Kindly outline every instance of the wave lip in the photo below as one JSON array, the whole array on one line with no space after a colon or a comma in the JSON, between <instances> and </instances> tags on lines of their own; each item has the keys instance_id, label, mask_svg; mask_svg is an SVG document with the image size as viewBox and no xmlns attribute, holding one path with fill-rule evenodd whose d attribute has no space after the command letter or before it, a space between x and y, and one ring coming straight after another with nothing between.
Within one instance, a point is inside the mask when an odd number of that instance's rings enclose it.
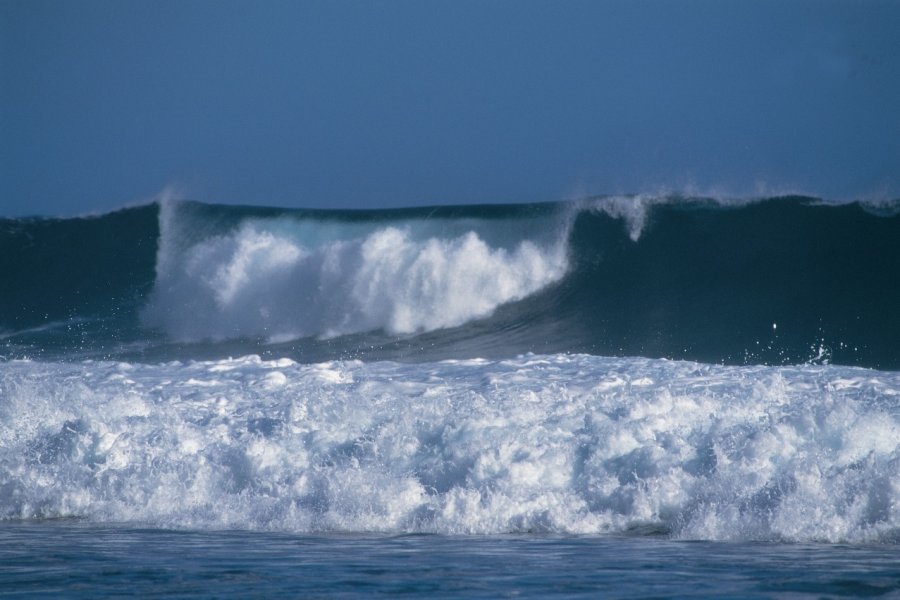
<instances>
[{"instance_id":1,"label":"wave lip","mask_svg":"<svg viewBox=\"0 0 900 600\"><path fill-rule=\"evenodd\" d=\"M660 360L547 355L500 361L473 360L418 364L337 362L307 365L255 358L157 366L122 363L0 363L0 519L83 518L98 522L139 522L161 527L262 529L301 531L478 533L533 532L634 534L644 532L684 539L897 542L900 533L900 374L831 366L781 367L726 367Z\"/></svg>"},{"instance_id":2,"label":"wave lip","mask_svg":"<svg viewBox=\"0 0 900 600\"><path fill-rule=\"evenodd\" d=\"M184 223L168 228L173 219L184 220L176 204L161 206L161 235L156 284L142 318L145 325L162 329L170 339L181 341L218 340L238 338L264 338L274 342L313 336L323 338L380 330L396 336L458 326L489 315L499 306L525 297L563 278L568 268L564 234L546 244L523 238L506 247L489 245L474 229L445 233L412 220L370 225L331 223L289 216L245 219L226 231L190 243L176 238Z\"/></svg>"}]
</instances>

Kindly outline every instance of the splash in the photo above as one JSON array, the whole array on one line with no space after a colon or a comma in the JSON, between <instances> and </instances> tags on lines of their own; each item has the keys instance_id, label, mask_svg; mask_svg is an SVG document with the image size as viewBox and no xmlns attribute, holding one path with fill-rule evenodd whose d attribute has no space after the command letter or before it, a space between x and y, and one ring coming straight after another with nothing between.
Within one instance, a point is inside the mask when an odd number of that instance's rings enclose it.
<instances>
[{"instance_id":1,"label":"splash","mask_svg":"<svg viewBox=\"0 0 900 600\"><path fill-rule=\"evenodd\" d=\"M155 290L143 315L145 324L164 330L171 339L183 341L258 338L280 341L309 336L327 337L378 330L397 335L449 328L491 315L498 306L521 299L563 278L568 268L564 231L550 243L521 239L507 246L492 246L475 230L428 235L433 228L413 226L417 223L398 221L389 225L309 222L291 217L246 219L224 232L194 240L183 233L186 226L176 204L162 204L160 214L161 237Z\"/></svg>"},{"instance_id":2,"label":"splash","mask_svg":"<svg viewBox=\"0 0 900 600\"><path fill-rule=\"evenodd\" d=\"M459 534L519 532L598 533L656 532L683 539L865 542L897 540L900 527L900 374L822 365L785 368L726 367L659 360L547 355L501 361L471 360L418 364L335 362L308 365L255 358L163 365L0 362L0 519L82 518L97 522L138 522L164 527L363 532L430 532Z\"/></svg>"}]
</instances>

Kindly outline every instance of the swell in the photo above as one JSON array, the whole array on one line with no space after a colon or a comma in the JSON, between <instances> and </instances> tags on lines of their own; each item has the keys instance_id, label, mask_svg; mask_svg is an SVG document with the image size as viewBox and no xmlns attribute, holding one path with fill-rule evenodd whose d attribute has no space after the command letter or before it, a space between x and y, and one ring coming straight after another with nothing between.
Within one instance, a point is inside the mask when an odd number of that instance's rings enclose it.
<instances>
[{"instance_id":1,"label":"swell","mask_svg":"<svg viewBox=\"0 0 900 600\"><path fill-rule=\"evenodd\" d=\"M303 362L341 358L420 360L563 352L677 358L736 364L791 364L813 360L900 370L900 285L900 205L827 204L812 198L790 197L731 203L706 199L627 197L544 204L443 207L358 211L313 211L174 203L133 208L93 218L0 220L0 333L6 357L114 357L159 360L237 355L290 356Z\"/></svg>"}]
</instances>

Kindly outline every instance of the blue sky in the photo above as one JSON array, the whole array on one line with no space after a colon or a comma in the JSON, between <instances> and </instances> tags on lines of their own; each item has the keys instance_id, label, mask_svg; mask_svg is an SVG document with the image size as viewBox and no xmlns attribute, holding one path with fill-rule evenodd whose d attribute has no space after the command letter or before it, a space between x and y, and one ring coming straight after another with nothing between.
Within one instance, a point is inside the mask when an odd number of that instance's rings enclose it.
<instances>
[{"instance_id":1,"label":"blue sky","mask_svg":"<svg viewBox=\"0 0 900 600\"><path fill-rule=\"evenodd\" d=\"M0 0L0 215L78 215L151 199L165 189L199 201L313 207L387 207L429 204L539 201L608 193L696 192L744 196L795 191L838 199L900 197L900 2L637 1L617 2L387 2L71 1Z\"/></svg>"}]
</instances>

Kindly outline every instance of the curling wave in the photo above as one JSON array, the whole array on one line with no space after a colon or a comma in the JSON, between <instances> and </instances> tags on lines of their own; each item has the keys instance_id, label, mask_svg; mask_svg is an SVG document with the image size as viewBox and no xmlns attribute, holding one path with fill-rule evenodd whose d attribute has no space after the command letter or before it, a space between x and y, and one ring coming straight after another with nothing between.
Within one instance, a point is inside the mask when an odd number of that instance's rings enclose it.
<instances>
[{"instance_id":1,"label":"curling wave","mask_svg":"<svg viewBox=\"0 0 900 600\"><path fill-rule=\"evenodd\" d=\"M169 201L84 219L0 220L0 354L9 358L112 358L130 360L210 359L255 354L271 358L287 356L305 362L350 358L429 361L451 358L506 358L529 352L658 357L732 364L799 364L814 361L900 370L900 285L900 204L829 204L813 198L794 197L733 201L671 197L604 197L575 202L358 211L319 211L221 206Z\"/></svg>"}]
</instances>

